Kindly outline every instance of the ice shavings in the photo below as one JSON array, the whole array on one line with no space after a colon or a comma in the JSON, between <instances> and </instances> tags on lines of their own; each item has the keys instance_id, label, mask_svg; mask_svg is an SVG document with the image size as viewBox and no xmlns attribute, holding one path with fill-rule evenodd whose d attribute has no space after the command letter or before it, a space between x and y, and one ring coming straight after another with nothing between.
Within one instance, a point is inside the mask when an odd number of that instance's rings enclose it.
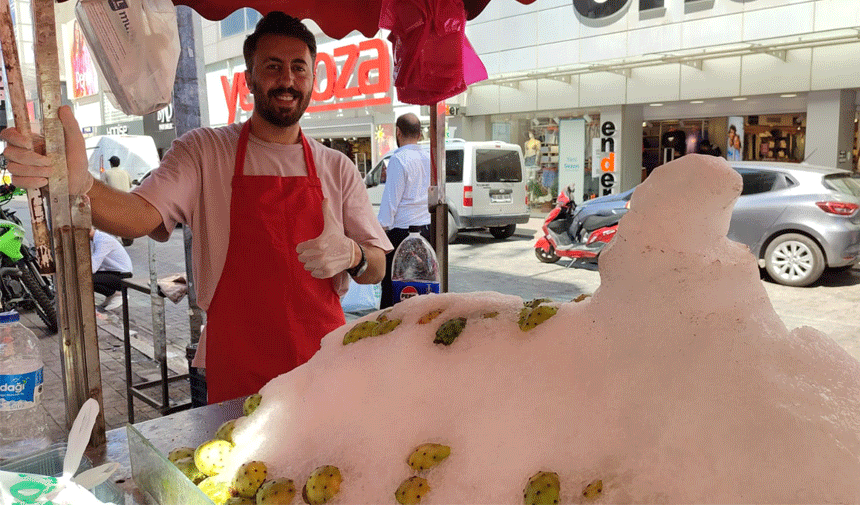
<instances>
[{"instance_id":1,"label":"ice shavings","mask_svg":"<svg viewBox=\"0 0 860 505\"><path fill-rule=\"evenodd\" d=\"M600 263L601 285L592 297L576 302L562 300L557 314L526 332L517 325L523 299L492 292L420 296L398 303L386 316L403 322L390 333L344 345L343 336L354 324L378 317L378 312L331 332L310 362L269 382L263 389L260 408L237 426L232 435L236 445L224 474L252 459L266 462L271 477L291 477L299 487L317 466L338 466L344 479L334 503L392 503L399 484L415 474L406 462L411 452L424 442L450 446L450 457L421 475L431 487L421 503L520 504L529 478L541 471L558 473L561 503L579 503L597 479L603 486L590 503L860 503L860 364L831 339L810 327L788 331L772 309L750 251L726 238L731 211L741 188L740 177L720 158L691 155L659 167L636 191L614 241L603 252ZM455 317L466 317L467 325L450 345L433 344L437 327ZM422 317L440 308L442 312L427 324L417 324Z\"/></svg>"}]
</instances>

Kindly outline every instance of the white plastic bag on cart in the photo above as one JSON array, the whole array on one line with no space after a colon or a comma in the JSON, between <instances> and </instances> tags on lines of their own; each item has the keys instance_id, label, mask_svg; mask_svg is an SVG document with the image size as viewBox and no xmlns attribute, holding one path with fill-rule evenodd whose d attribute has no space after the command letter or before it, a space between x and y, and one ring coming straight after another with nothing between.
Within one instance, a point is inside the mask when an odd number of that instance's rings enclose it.
<instances>
[{"instance_id":1,"label":"white plastic bag on cart","mask_svg":"<svg viewBox=\"0 0 860 505\"><path fill-rule=\"evenodd\" d=\"M378 283L373 285L367 284L359 284L350 278L349 288L347 292L341 300L342 310L345 312L353 312L374 311L380 308L381 287Z\"/></svg>"},{"instance_id":2,"label":"white plastic bag on cart","mask_svg":"<svg viewBox=\"0 0 860 505\"><path fill-rule=\"evenodd\" d=\"M58 478L54 477L13 472L0 471L0 504L7 505L42 504L65 505L109 505L97 499L89 490L107 480L120 466L116 463L109 463L85 471L74 476L81 462L99 410L98 402L91 398L82 407L71 429L63 465L63 475Z\"/></svg>"},{"instance_id":3,"label":"white plastic bag on cart","mask_svg":"<svg viewBox=\"0 0 860 505\"><path fill-rule=\"evenodd\" d=\"M79 0L75 9L76 17L90 49L109 87L108 97L113 105L128 115L144 115L161 109L170 102L180 53L180 45L175 8L170 0Z\"/></svg>"}]
</instances>

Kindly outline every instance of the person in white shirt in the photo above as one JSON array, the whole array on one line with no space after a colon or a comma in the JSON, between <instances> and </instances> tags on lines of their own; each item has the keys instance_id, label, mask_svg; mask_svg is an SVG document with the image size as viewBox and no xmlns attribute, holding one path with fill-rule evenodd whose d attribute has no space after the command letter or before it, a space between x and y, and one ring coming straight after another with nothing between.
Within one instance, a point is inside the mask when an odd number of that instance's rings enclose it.
<instances>
[{"instance_id":1,"label":"person in white shirt","mask_svg":"<svg viewBox=\"0 0 860 505\"><path fill-rule=\"evenodd\" d=\"M127 171L120 167L120 159L116 156L111 156L109 159L110 168L104 172L102 177L104 182L108 185L118 190L128 192L131 188L131 180Z\"/></svg>"},{"instance_id":2,"label":"person in white shirt","mask_svg":"<svg viewBox=\"0 0 860 505\"><path fill-rule=\"evenodd\" d=\"M408 236L410 227L418 227L421 234L430 241L430 224L431 220L428 204L428 193L431 175L431 163L429 151L417 145L421 137L421 122L415 114L407 113L397 118L395 136L398 147L391 156L387 167L385 185L382 195L378 219L395 249L386 254L386 272L381 284L381 298L380 309L393 306L391 278L393 255L398 245Z\"/></svg>"},{"instance_id":3,"label":"person in white shirt","mask_svg":"<svg viewBox=\"0 0 860 505\"><path fill-rule=\"evenodd\" d=\"M113 310L122 306L122 299L119 291L121 287L121 279L132 277L132 262L130 257L119 241L111 235L90 227L92 269L93 275L93 285L94 291L106 297L100 307L105 310Z\"/></svg>"}]
</instances>

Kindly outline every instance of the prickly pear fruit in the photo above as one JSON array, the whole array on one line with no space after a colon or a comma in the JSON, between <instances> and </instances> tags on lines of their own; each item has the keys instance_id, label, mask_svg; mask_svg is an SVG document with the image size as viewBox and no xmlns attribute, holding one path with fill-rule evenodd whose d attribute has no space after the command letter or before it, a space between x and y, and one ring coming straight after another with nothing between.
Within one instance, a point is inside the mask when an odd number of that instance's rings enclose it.
<instances>
[{"instance_id":1,"label":"prickly pear fruit","mask_svg":"<svg viewBox=\"0 0 860 505\"><path fill-rule=\"evenodd\" d=\"M174 463L179 460L185 458L194 456L195 448L191 447L181 447L173 449L169 452L168 457L169 461Z\"/></svg>"},{"instance_id":2,"label":"prickly pear fruit","mask_svg":"<svg viewBox=\"0 0 860 505\"><path fill-rule=\"evenodd\" d=\"M365 321L355 325L344 335L343 344L346 345L368 337L372 337L374 331L380 323L377 321Z\"/></svg>"},{"instance_id":3,"label":"prickly pear fruit","mask_svg":"<svg viewBox=\"0 0 860 505\"><path fill-rule=\"evenodd\" d=\"M373 330L373 336L377 336L389 333L399 326L402 320L398 319L391 319L380 323Z\"/></svg>"},{"instance_id":4,"label":"prickly pear fruit","mask_svg":"<svg viewBox=\"0 0 860 505\"><path fill-rule=\"evenodd\" d=\"M427 481L420 477L414 476L407 479L400 485L395 493L395 497L398 503L405 505L419 504L423 495L430 491L430 488Z\"/></svg>"},{"instance_id":5,"label":"prickly pear fruit","mask_svg":"<svg viewBox=\"0 0 860 505\"><path fill-rule=\"evenodd\" d=\"M584 498L590 500L598 497L602 492L603 488L603 484L601 479L597 479L588 484L584 489L582 494Z\"/></svg>"},{"instance_id":6,"label":"prickly pear fruit","mask_svg":"<svg viewBox=\"0 0 860 505\"><path fill-rule=\"evenodd\" d=\"M560 487L559 479L557 474L553 472L539 472L530 478L524 492L524 501L525 505L554 505L559 503Z\"/></svg>"},{"instance_id":7,"label":"prickly pear fruit","mask_svg":"<svg viewBox=\"0 0 860 505\"><path fill-rule=\"evenodd\" d=\"M208 476L216 475L223 470L226 459L233 447L232 443L224 440L214 439L205 442L198 446L194 454L194 462L199 470Z\"/></svg>"},{"instance_id":8,"label":"prickly pear fruit","mask_svg":"<svg viewBox=\"0 0 860 505\"><path fill-rule=\"evenodd\" d=\"M240 497L232 497L227 500L224 505L257 505L256 499L252 498L243 497L239 496Z\"/></svg>"},{"instance_id":9,"label":"prickly pear fruit","mask_svg":"<svg viewBox=\"0 0 860 505\"><path fill-rule=\"evenodd\" d=\"M207 476L197 468L194 462L193 456L176 460L174 464L186 477L194 483L197 484L206 478Z\"/></svg>"},{"instance_id":10,"label":"prickly pear fruit","mask_svg":"<svg viewBox=\"0 0 860 505\"><path fill-rule=\"evenodd\" d=\"M287 505L291 503L296 493L296 489L293 481L286 478L279 478L265 481L258 491L256 497L256 501L257 505Z\"/></svg>"},{"instance_id":11,"label":"prickly pear fruit","mask_svg":"<svg viewBox=\"0 0 860 505\"><path fill-rule=\"evenodd\" d=\"M252 498L256 496L257 491L265 480L267 475L267 467L262 461L250 461L240 465L233 478L231 485L231 492L243 497Z\"/></svg>"},{"instance_id":12,"label":"prickly pear fruit","mask_svg":"<svg viewBox=\"0 0 860 505\"><path fill-rule=\"evenodd\" d=\"M339 491L342 479L339 469L333 466L327 465L318 468L310 475L305 484L302 491L302 497L305 502L310 505L321 505L331 500Z\"/></svg>"},{"instance_id":13,"label":"prickly pear fruit","mask_svg":"<svg viewBox=\"0 0 860 505\"><path fill-rule=\"evenodd\" d=\"M197 485L205 495L211 499L216 505L224 505L228 499L232 497L229 488L229 482L222 480L217 480L213 477L208 477L202 481Z\"/></svg>"},{"instance_id":14,"label":"prickly pear fruit","mask_svg":"<svg viewBox=\"0 0 860 505\"><path fill-rule=\"evenodd\" d=\"M224 422L224 423L219 427L214 436L215 439L225 440L232 443L232 434L235 427L235 419Z\"/></svg>"},{"instance_id":15,"label":"prickly pear fruit","mask_svg":"<svg viewBox=\"0 0 860 505\"><path fill-rule=\"evenodd\" d=\"M592 295L582 294L580 294L580 295L573 299L572 301L576 303L583 301Z\"/></svg>"},{"instance_id":16,"label":"prickly pear fruit","mask_svg":"<svg viewBox=\"0 0 860 505\"><path fill-rule=\"evenodd\" d=\"M552 300L547 298L538 298L527 302L524 302L524 307L532 309L537 307L541 305L541 304L548 303L552 302Z\"/></svg>"},{"instance_id":17,"label":"prickly pear fruit","mask_svg":"<svg viewBox=\"0 0 860 505\"><path fill-rule=\"evenodd\" d=\"M458 318L451 319L442 324L436 332L436 336L433 342L437 344L449 345L461 334L465 327L467 322L466 318L460 317Z\"/></svg>"},{"instance_id":18,"label":"prickly pear fruit","mask_svg":"<svg viewBox=\"0 0 860 505\"><path fill-rule=\"evenodd\" d=\"M382 323L388 320L388 314L394 309L390 308L388 308L380 312L376 319L377 322Z\"/></svg>"},{"instance_id":19,"label":"prickly pear fruit","mask_svg":"<svg viewBox=\"0 0 860 505\"><path fill-rule=\"evenodd\" d=\"M430 468L438 464L449 456L451 451L450 447L444 445L432 443L426 443L418 446L408 458L408 464L416 471L422 471Z\"/></svg>"},{"instance_id":20,"label":"prickly pear fruit","mask_svg":"<svg viewBox=\"0 0 860 505\"><path fill-rule=\"evenodd\" d=\"M261 402L262 396L258 393L250 395L244 402L243 405L243 412L245 416L249 416L257 409Z\"/></svg>"},{"instance_id":21,"label":"prickly pear fruit","mask_svg":"<svg viewBox=\"0 0 860 505\"><path fill-rule=\"evenodd\" d=\"M444 308L438 308L433 310L432 310L418 319L417 324L426 324L430 322L444 312Z\"/></svg>"},{"instance_id":22,"label":"prickly pear fruit","mask_svg":"<svg viewBox=\"0 0 860 505\"><path fill-rule=\"evenodd\" d=\"M499 314L499 312L497 311L491 311L493 312L489 312L482 314L482 318L486 319L491 318L496 318Z\"/></svg>"},{"instance_id":23,"label":"prickly pear fruit","mask_svg":"<svg viewBox=\"0 0 860 505\"><path fill-rule=\"evenodd\" d=\"M522 331L527 331L535 327L548 319L557 313L559 307L541 305L531 309L529 313L521 316L518 324Z\"/></svg>"}]
</instances>

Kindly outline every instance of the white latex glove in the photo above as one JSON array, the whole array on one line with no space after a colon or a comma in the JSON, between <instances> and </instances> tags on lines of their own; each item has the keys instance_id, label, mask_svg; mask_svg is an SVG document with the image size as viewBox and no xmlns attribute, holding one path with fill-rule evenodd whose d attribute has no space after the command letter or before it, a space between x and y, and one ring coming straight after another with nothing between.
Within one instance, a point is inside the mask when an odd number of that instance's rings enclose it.
<instances>
[{"instance_id":1,"label":"white latex glove","mask_svg":"<svg viewBox=\"0 0 860 505\"><path fill-rule=\"evenodd\" d=\"M3 153L8 163L7 167L12 176L11 183L18 187L29 189L45 186L53 170L48 157L36 152L44 152L44 141L40 142L42 148L34 149L33 140L24 136L14 128L8 128L0 132L0 139L6 141L7 145ZM57 111L64 130L65 148L68 169L68 186L70 195L85 195L93 185L94 178L89 172L84 139L79 126L69 106L63 106Z\"/></svg>"},{"instance_id":2,"label":"white latex glove","mask_svg":"<svg viewBox=\"0 0 860 505\"><path fill-rule=\"evenodd\" d=\"M342 228L338 225L331 207L330 201L326 198L322 202L322 207L324 218L324 228L322 232L317 238L305 241L297 245L296 250L299 255L298 258L304 265L305 270L309 271L313 277L320 279L330 278L337 274L346 270L352 266L355 260L355 254L354 241L344 235Z\"/></svg>"}]
</instances>

